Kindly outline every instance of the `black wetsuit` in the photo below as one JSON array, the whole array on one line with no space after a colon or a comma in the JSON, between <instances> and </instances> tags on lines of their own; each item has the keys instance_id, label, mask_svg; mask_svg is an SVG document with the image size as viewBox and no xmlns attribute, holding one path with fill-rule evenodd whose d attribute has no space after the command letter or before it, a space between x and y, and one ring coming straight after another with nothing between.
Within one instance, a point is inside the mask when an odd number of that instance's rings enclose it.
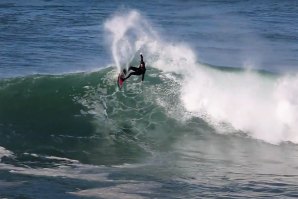
<instances>
[{"instance_id":1,"label":"black wetsuit","mask_svg":"<svg viewBox=\"0 0 298 199\"><path fill-rule=\"evenodd\" d=\"M141 59L139 67L135 67L131 66L129 67L128 71L132 70L134 72L129 73L129 75L125 78L124 79L124 80L128 79L131 75L142 75L142 81L144 80L144 76L146 71L145 64L144 60L143 62L143 57L141 54Z\"/></svg>"}]
</instances>

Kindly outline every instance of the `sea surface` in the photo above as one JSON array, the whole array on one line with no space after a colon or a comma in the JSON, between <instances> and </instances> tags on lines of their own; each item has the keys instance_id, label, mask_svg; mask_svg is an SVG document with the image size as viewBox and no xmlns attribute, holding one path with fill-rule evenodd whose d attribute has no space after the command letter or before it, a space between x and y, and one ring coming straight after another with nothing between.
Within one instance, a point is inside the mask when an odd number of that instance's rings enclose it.
<instances>
[{"instance_id":1,"label":"sea surface","mask_svg":"<svg viewBox=\"0 0 298 199\"><path fill-rule=\"evenodd\" d=\"M105 0L32 0L26 1L0 0L0 198L14 199L81 198L135 199L164 198L298 198L298 1L292 0L201 0L125 1ZM123 88L119 89L116 82L118 74L122 69L138 65L140 60L139 53L143 54L147 69L144 82L136 75L125 81Z\"/></svg>"}]
</instances>

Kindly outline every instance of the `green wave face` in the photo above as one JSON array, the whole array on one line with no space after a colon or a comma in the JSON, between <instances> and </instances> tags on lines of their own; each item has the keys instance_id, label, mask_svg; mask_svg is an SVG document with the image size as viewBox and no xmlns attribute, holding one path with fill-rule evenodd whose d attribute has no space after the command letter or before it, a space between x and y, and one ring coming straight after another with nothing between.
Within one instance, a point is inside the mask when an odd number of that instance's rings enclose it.
<instances>
[{"instance_id":1,"label":"green wave face","mask_svg":"<svg viewBox=\"0 0 298 199\"><path fill-rule=\"evenodd\" d=\"M271 124L281 128L284 123L292 125L292 121L277 117L283 115L294 116L288 107L296 107L292 102L285 106L284 102L289 100L292 95L287 95L296 89L296 84L292 77L281 77L256 71L249 72L230 69L220 69L210 66L201 66L200 70L188 75L162 71L151 67L147 70L144 83L138 76L134 76L125 81L123 89L119 90L116 81L118 75L116 70L111 67L96 72L59 75L39 75L1 80L0 85L0 146L13 152L16 156L5 161L32 164L31 157L24 155L28 153L49 156L63 157L79 161L83 163L111 165L143 161L146 157L158 154L163 151L171 151L177 142L182 139L184 135L194 135L201 140L217 134L239 134L272 143L278 143L289 140L296 141L287 135L275 136L280 134L280 128L271 128ZM262 121L249 119L255 117L261 117ZM272 131L264 131L258 127L263 127ZM47 160L36 161L42 165Z\"/></svg>"},{"instance_id":2,"label":"green wave face","mask_svg":"<svg viewBox=\"0 0 298 199\"><path fill-rule=\"evenodd\" d=\"M0 136L5 139L0 139L0 145L12 151L21 158L23 153L29 153L65 157L78 160L84 163L103 164L114 164L137 161L151 154L156 150L167 150L175 136L185 127L177 121L181 107L178 102L179 94L179 86L177 82L170 79L153 68L146 77L147 81L141 82L138 77L129 78L121 91L117 88L116 79L116 71L111 68L107 68L98 72L70 74L57 76L40 76L40 75L4 80L0 82Z\"/></svg>"}]
</instances>

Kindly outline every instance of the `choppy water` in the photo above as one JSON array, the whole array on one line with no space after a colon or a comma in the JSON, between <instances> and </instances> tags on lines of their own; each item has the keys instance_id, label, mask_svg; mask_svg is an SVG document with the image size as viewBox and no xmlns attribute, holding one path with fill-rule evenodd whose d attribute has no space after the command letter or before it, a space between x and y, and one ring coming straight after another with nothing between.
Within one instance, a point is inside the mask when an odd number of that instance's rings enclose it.
<instances>
[{"instance_id":1,"label":"choppy water","mask_svg":"<svg viewBox=\"0 0 298 199\"><path fill-rule=\"evenodd\" d=\"M255 198L259 197L282 198L297 198L298 155L298 100L297 58L298 6L295 1L238 1L211 1L165 1L152 3L132 1L123 2L109 1L36 1L24 2L4 1L0 2L0 78L0 198L213 198ZM147 70L144 83L137 77L129 78L121 91L117 88L116 79L118 72L129 65L137 65L140 51L144 54Z\"/></svg>"}]
</instances>

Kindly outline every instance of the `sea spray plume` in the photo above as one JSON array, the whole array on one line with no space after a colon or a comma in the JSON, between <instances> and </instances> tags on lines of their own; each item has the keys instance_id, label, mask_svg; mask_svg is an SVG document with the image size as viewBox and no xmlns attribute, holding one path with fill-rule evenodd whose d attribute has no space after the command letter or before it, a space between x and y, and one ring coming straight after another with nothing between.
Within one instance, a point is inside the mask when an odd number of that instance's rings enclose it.
<instances>
[{"instance_id":1,"label":"sea spray plume","mask_svg":"<svg viewBox=\"0 0 298 199\"><path fill-rule=\"evenodd\" d=\"M119 13L114 16L106 21L104 25L105 30L111 43L111 50L113 58L119 72L124 67L128 68L128 65L136 55L137 52L141 50L145 52L146 44L156 40L155 38L157 37L145 18L140 15L137 11L134 10L127 13Z\"/></svg>"},{"instance_id":2,"label":"sea spray plume","mask_svg":"<svg viewBox=\"0 0 298 199\"><path fill-rule=\"evenodd\" d=\"M168 72L187 72L190 70L184 70L186 67L189 68L195 67L196 57L192 50L185 44L169 43L165 42L155 30L145 17L141 15L138 11L134 10L126 12L118 13L106 21L104 25L109 41L111 44L111 50L116 66L119 71L125 67L127 68L129 63L139 54L138 52L142 51L145 57L146 62L155 67Z\"/></svg>"},{"instance_id":3,"label":"sea spray plume","mask_svg":"<svg viewBox=\"0 0 298 199\"><path fill-rule=\"evenodd\" d=\"M105 23L105 30L107 30L110 37L109 39L112 41L111 51L112 51L113 58L119 71L120 71L123 59L126 59L128 55L132 50L130 45L127 40L126 41L124 37L127 31L134 25L136 18L137 13L133 13L135 14L132 14L126 18L120 16L116 16L109 20Z\"/></svg>"}]
</instances>

